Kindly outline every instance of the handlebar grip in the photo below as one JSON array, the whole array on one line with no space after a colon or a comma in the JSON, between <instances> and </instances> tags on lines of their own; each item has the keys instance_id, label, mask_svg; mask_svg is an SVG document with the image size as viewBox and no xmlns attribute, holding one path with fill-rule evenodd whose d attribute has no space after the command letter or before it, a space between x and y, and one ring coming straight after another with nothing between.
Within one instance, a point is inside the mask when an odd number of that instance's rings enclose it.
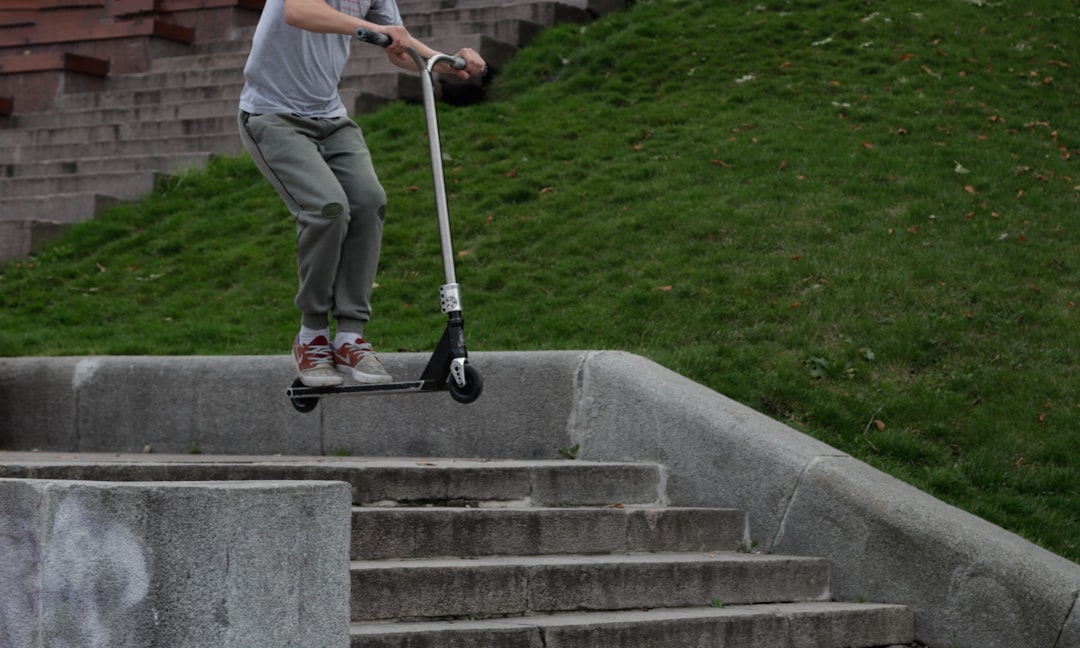
<instances>
[{"instance_id":1,"label":"handlebar grip","mask_svg":"<svg viewBox=\"0 0 1080 648\"><path fill-rule=\"evenodd\" d=\"M467 66L467 63L464 58L455 56L450 64L454 70L465 70Z\"/></svg>"},{"instance_id":2,"label":"handlebar grip","mask_svg":"<svg viewBox=\"0 0 1080 648\"><path fill-rule=\"evenodd\" d=\"M392 43L392 39L388 36L384 34L362 28L357 28L356 35L358 40L372 44L381 47L386 48Z\"/></svg>"}]
</instances>

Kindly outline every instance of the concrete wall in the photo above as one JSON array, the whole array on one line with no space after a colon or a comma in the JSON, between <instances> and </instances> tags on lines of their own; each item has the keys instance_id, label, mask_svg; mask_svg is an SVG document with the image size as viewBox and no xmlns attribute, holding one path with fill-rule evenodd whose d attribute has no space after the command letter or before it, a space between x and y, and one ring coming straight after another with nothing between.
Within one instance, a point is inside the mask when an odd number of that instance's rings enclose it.
<instances>
[{"instance_id":1,"label":"concrete wall","mask_svg":"<svg viewBox=\"0 0 1080 648\"><path fill-rule=\"evenodd\" d=\"M579 458L595 460L656 461L669 467L668 495L672 505L732 507L748 510L752 536L762 550L828 557L834 565L833 590L840 599L907 604L917 611L917 639L935 648L1077 648L1080 644L1080 567L1003 530L934 499L834 449L643 358L620 352L571 351L538 353L474 353L469 360L485 377L484 395L474 404L458 405L446 393L326 399L310 414L297 414L282 393L293 377L288 357L0 359L0 448L81 451L138 451L148 445L161 452L183 452L196 443L206 453L319 454L346 448L358 455L470 457L559 458L559 449L579 444ZM398 378L417 378L427 357L422 354L388 354L383 361Z\"/></svg>"},{"instance_id":2,"label":"concrete wall","mask_svg":"<svg viewBox=\"0 0 1080 648\"><path fill-rule=\"evenodd\" d=\"M350 498L348 485L336 482L118 483L0 479L0 646L26 648L77 646L84 648L286 648L313 646L348 647L348 559Z\"/></svg>"},{"instance_id":3,"label":"concrete wall","mask_svg":"<svg viewBox=\"0 0 1080 648\"><path fill-rule=\"evenodd\" d=\"M353 396L323 399L313 413L298 414L284 395L296 372L288 357L112 357L0 358L0 449L21 450L43 449L88 452L132 452L183 453L196 448L207 454L329 454L346 450L355 455L400 456L559 458L558 449L568 445L567 421L575 388L572 377L579 353L547 354L499 353L480 363L485 383L484 394L474 404L462 405L443 392L380 396ZM418 380L429 357L424 354L388 354L382 358L388 370L401 380Z\"/></svg>"}]
</instances>

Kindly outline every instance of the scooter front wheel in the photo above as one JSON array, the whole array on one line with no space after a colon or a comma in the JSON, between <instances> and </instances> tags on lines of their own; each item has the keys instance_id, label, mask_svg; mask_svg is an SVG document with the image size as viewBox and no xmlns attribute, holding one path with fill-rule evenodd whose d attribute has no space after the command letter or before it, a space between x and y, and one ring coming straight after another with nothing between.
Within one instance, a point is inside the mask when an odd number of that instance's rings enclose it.
<instances>
[{"instance_id":1,"label":"scooter front wheel","mask_svg":"<svg viewBox=\"0 0 1080 648\"><path fill-rule=\"evenodd\" d=\"M482 377L478 370L468 364L464 364L465 384L462 386L457 384L454 380L450 380L448 385L450 393L453 399L460 403L466 404L474 402L482 393L483 385Z\"/></svg>"}]
</instances>

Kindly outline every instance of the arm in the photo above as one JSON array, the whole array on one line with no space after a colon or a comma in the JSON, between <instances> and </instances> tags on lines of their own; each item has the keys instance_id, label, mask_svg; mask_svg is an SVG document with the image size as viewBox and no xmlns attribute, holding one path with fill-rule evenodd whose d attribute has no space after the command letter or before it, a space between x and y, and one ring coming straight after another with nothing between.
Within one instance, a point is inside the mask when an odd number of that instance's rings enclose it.
<instances>
[{"instance_id":1,"label":"arm","mask_svg":"<svg viewBox=\"0 0 1080 648\"><path fill-rule=\"evenodd\" d=\"M467 67L463 70L456 70L442 63L436 67L437 71L455 75L465 80L473 76L480 76L486 71L487 65L483 58L474 50L470 48L463 48L455 55L465 60ZM429 58L438 53L424 43L415 38L410 36L410 46L424 58ZM409 70L415 70L415 65L412 59L408 55L396 56L387 52L392 63Z\"/></svg>"},{"instance_id":2,"label":"arm","mask_svg":"<svg viewBox=\"0 0 1080 648\"><path fill-rule=\"evenodd\" d=\"M406 49L411 46L413 40L406 29L399 25L380 25L336 11L323 0L284 0L284 20L288 25L309 31L334 34L353 35L359 27L384 34L391 38L391 43L386 50L392 59L405 56Z\"/></svg>"}]
</instances>

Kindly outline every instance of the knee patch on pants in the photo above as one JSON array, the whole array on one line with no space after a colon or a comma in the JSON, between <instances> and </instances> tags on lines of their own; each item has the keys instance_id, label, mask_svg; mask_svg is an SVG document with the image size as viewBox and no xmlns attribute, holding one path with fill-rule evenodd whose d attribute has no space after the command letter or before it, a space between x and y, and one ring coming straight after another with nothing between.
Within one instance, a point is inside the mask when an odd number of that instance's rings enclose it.
<instances>
[{"instance_id":1,"label":"knee patch on pants","mask_svg":"<svg viewBox=\"0 0 1080 648\"><path fill-rule=\"evenodd\" d=\"M333 202L327 204L322 207L321 214L324 218L332 219L341 216L345 211L345 207L340 203Z\"/></svg>"}]
</instances>

